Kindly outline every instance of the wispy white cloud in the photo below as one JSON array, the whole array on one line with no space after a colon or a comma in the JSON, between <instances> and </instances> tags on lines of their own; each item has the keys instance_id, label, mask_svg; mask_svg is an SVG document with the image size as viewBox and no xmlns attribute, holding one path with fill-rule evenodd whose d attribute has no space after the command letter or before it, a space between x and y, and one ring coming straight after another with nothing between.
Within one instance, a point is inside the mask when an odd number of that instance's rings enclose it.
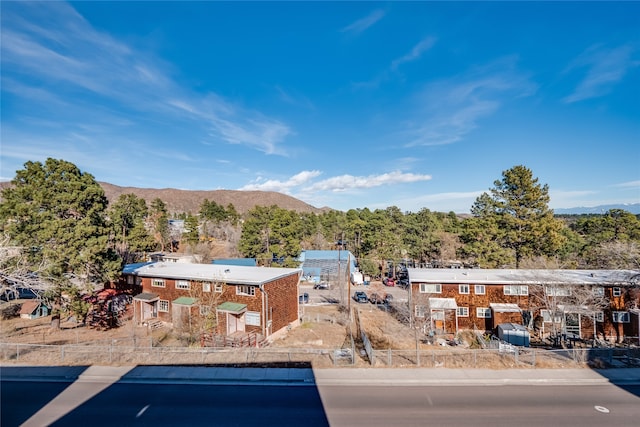
<instances>
[{"instance_id":1,"label":"wispy white cloud","mask_svg":"<svg viewBox=\"0 0 640 427\"><path fill-rule=\"evenodd\" d=\"M414 61L420 58L422 54L433 47L436 41L435 37L427 37L414 46L411 51L403 56L392 61L391 65L391 69L395 70L402 64Z\"/></svg>"},{"instance_id":2,"label":"wispy white cloud","mask_svg":"<svg viewBox=\"0 0 640 427\"><path fill-rule=\"evenodd\" d=\"M410 52L398 58L393 60L389 66L374 77L367 81L356 82L352 83L352 88L355 90L365 90L378 88L382 83L391 79L398 70L399 66L403 64L419 60L422 54L434 46L436 42L436 37L431 37L424 38L413 47Z\"/></svg>"},{"instance_id":3,"label":"wispy white cloud","mask_svg":"<svg viewBox=\"0 0 640 427\"><path fill-rule=\"evenodd\" d=\"M35 7L27 3L17 3L8 8L3 6L2 23L3 91L8 90L25 102L35 99L53 100L59 103L80 104L80 108L76 107L76 113L97 115L106 112L124 117L145 116L151 113L164 117L164 124L171 123L177 126L184 126L186 120L190 131L197 129L220 142L245 145L268 154L287 155L282 143L292 132L288 125L253 110L233 105L214 93L202 94L196 93L176 82L172 66L148 53L126 44L94 28L68 4L60 2L44 2ZM52 104L42 103L37 108L47 108L62 120L74 121L61 109L56 110ZM85 108L89 102L93 108Z\"/></svg>"},{"instance_id":4,"label":"wispy white cloud","mask_svg":"<svg viewBox=\"0 0 640 427\"><path fill-rule=\"evenodd\" d=\"M329 191L338 192L351 190L371 188L386 185L406 183L411 183L431 180L432 176L420 174L406 173L398 171L376 175L362 176L353 176L347 174L326 179L315 183L304 190L309 191Z\"/></svg>"},{"instance_id":5,"label":"wispy white cloud","mask_svg":"<svg viewBox=\"0 0 640 427\"><path fill-rule=\"evenodd\" d=\"M625 188L639 189L640 187L640 180L636 180L638 181L632 181L616 184L612 186L616 187Z\"/></svg>"},{"instance_id":6,"label":"wispy white cloud","mask_svg":"<svg viewBox=\"0 0 640 427\"><path fill-rule=\"evenodd\" d=\"M253 182L242 187L238 190L251 190L274 191L290 194L295 193L297 197L307 200L321 198L318 194L324 192L341 192L353 190L366 189L387 185L411 183L431 180L431 175L405 173L398 171L376 175L363 176L341 175L314 182L312 181L323 173L314 169L313 171L303 171L285 180L265 179L260 177Z\"/></svg>"},{"instance_id":7,"label":"wispy white cloud","mask_svg":"<svg viewBox=\"0 0 640 427\"><path fill-rule=\"evenodd\" d=\"M595 45L588 49L571 63L566 71L567 72L571 71L577 68L587 68L586 74L571 94L562 100L566 103L571 103L602 96L608 94L613 88L615 84L622 80L629 70L640 65L640 61L633 59L634 48L630 45L625 45L610 49L600 45Z\"/></svg>"},{"instance_id":8,"label":"wispy white cloud","mask_svg":"<svg viewBox=\"0 0 640 427\"><path fill-rule=\"evenodd\" d=\"M417 113L406 125L405 133L409 141L404 145L408 147L450 144L461 140L476 127L481 119L491 115L501 108L504 103L519 97L528 96L535 91L536 87L525 74L518 72L516 68L516 58L511 56L452 78L431 83L425 89L417 98Z\"/></svg>"},{"instance_id":9,"label":"wispy white cloud","mask_svg":"<svg viewBox=\"0 0 640 427\"><path fill-rule=\"evenodd\" d=\"M271 179L269 180L264 180L260 177L254 182L239 188L239 190L247 190L274 191L281 192L286 194L290 194L292 189L298 187L307 183L314 178L322 174L320 171L315 170L311 171L303 171L295 175L284 181Z\"/></svg>"},{"instance_id":10,"label":"wispy white cloud","mask_svg":"<svg viewBox=\"0 0 640 427\"><path fill-rule=\"evenodd\" d=\"M364 17L355 21L352 23L344 27L340 30L341 32L357 34L361 33L373 25L377 22L384 17L385 13L382 9L378 9L371 12L371 13Z\"/></svg>"}]
</instances>

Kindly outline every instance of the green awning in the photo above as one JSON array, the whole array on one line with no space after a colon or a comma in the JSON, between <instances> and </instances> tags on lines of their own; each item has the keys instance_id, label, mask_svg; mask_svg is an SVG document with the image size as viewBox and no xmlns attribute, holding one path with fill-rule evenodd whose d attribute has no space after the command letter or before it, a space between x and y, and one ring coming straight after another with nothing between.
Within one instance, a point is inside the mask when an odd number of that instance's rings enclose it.
<instances>
[{"instance_id":1,"label":"green awning","mask_svg":"<svg viewBox=\"0 0 640 427\"><path fill-rule=\"evenodd\" d=\"M217 310L220 311L227 312L235 314L240 314L246 311L247 309L247 305L245 304L230 302L225 302L217 307Z\"/></svg>"},{"instance_id":2,"label":"green awning","mask_svg":"<svg viewBox=\"0 0 640 427\"><path fill-rule=\"evenodd\" d=\"M174 304L183 305L187 306L191 306L197 302L197 298L185 297L180 297L175 300L171 302Z\"/></svg>"}]
</instances>

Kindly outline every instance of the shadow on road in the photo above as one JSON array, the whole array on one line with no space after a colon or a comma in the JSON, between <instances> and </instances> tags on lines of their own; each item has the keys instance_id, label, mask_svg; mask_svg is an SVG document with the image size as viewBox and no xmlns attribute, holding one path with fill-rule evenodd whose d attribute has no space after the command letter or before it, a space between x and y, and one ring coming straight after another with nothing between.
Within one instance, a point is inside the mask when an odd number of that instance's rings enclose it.
<instances>
[{"instance_id":1,"label":"shadow on road","mask_svg":"<svg viewBox=\"0 0 640 427\"><path fill-rule=\"evenodd\" d=\"M197 366L75 367L2 367L2 400L0 421L2 426L69 426L88 425L93 427L121 425L190 426L257 426L279 426L286 425L329 426L328 421L310 363L295 363L245 364Z\"/></svg>"}]
</instances>

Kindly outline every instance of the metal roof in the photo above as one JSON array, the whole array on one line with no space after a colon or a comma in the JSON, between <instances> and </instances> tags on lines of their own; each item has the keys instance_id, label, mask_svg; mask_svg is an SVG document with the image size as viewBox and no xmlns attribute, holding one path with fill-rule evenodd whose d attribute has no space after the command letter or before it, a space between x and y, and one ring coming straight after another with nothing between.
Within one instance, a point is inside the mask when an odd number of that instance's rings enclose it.
<instances>
[{"instance_id":1,"label":"metal roof","mask_svg":"<svg viewBox=\"0 0 640 427\"><path fill-rule=\"evenodd\" d=\"M152 302L159 299L159 295L152 293L141 293L133 297L134 300L139 300L143 301Z\"/></svg>"},{"instance_id":2,"label":"metal roof","mask_svg":"<svg viewBox=\"0 0 640 427\"><path fill-rule=\"evenodd\" d=\"M514 284L533 285L537 284L552 285L603 285L628 286L637 285L640 280L640 271L632 270L566 270L556 269L552 270L534 269L443 269L421 268L408 268L409 279L413 283L467 284Z\"/></svg>"},{"instance_id":3,"label":"metal roof","mask_svg":"<svg viewBox=\"0 0 640 427\"><path fill-rule=\"evenodd\" d=\"M489 303L490 307L494 312L499 313L518 313L522 311L517 304L511 303Z\"/></svg>"},{"instance_id":4,"label":"metal roof","mask_svg":"<svg viewBox=\"0 0 640 427\"><path fill-rule=\"evenodd\" d=\"M196 303L197 299L196 298L186 297L183 296L178 298L171 302L174 304L190 306Z\"/></svg>"},{"instance_id":5,"label":"metal roof","mask_svg":"<svg viewBox=\"0 0 640 427\"><path fill-rule=\"evenodd\" d=\"M247 309L247 304L244 304L232 302L225 302L216 307L218 311L221 311L228 312L236 314L239 314L246 311Z\"/></svg>"},{"instance_id":6,"label":"metal roof","mask_svg":"<svg viewBox=\"0 0 640 427\"><path fill-rule=\"evenodd\" d=\"M429 305L430 309L457 309L458 307L455 298L429 298Z\"/></svg>"},{"instance_id":7,"label":"metal roof","mask_svg":"<svg viewBox=\"0 0 640 427\"><path fill-rule=\"evenodd\" d=\"M136 269L131 272L139 276L176 279L183 279L207 281L220 282L228 284L259 285L295 274L301 274L303 270L295 268L255 267L218 265L210 264L200 264L156 262Z\"/></svg>"}]
</instances>

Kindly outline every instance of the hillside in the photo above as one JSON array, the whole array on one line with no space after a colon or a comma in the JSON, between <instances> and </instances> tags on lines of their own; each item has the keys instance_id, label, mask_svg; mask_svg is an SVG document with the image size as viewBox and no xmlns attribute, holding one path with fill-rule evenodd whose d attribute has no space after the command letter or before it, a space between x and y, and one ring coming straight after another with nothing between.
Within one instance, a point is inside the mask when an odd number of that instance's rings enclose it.
<instances>
[{"instance_id":1,"label":"hillside","mask_svg":"<svg viewBox=\"0 0 640 427\"><path fill-rule=\"evenodd\" d=\"M284 209L308 213L320 213L327 210L314 207L296 198L276 192L258 191L216 190L200 191L196 190L162 189L150 189L131 187L122 187L106 183L100 182L110 203L114 202L122 194L132 193L141 198L145 199L148 206L154 199L159 198L165 202L170 213L190 212L194 214L198 212L203 201L207 199L225 207L230 203L234 205L238 213L242 214L256 206L270 206L275 205Z\"/></svg>"},{"instance_id":2,"label":"hillside","mask_svg":"<svg viewBox=\"0 0 640 427\"><path fill-rule=\"evenodd\" d=\"M257 191L217 190L203 191L171 189L151 189L132 187L122 187L103 182L99 182L105 192L110 204L116 201L120 195L132 193L146 201L148 206L154 199L159 198L165 202L169 213L178 213L185 212L198 213L203 200L207 199L225 207L230 203L234 205L238 213L242 214L256 206L270 206L275 205L284 209L307 213L322 213L330 210L330 208L317 208L291 196L275 192ZM10 182L0 182L0 190L10 186Z\"/></svg>"}]
</instances>

